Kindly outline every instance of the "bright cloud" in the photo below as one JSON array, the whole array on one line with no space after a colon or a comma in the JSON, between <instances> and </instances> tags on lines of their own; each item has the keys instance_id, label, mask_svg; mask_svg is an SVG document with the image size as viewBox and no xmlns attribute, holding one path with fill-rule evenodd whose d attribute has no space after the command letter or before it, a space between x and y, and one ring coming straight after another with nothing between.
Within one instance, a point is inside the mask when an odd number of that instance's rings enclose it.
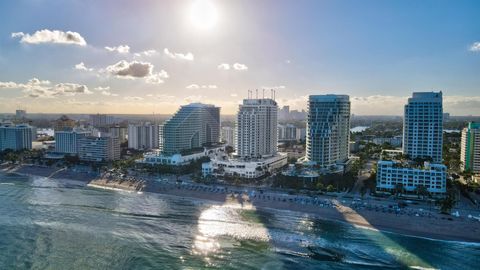
<instances>
[{"instance_id":1,"label":"bright cloud","mask_svg":"<svg viewBox=\"0 0 480 270\"><path fill-rule=\"evenodd\" d=\"M241 71L248 70L248 67L246 65L238 63L234 63L233 65L233 69Z\"/></svg>"},{"instance_id":2,"label":"bright cloud","mask_svg":"<svg viewBox=\"0 0 480 270\"><path fill-rule=\"evenodd\" d=\"M151 50L147 50L140 52L135 53L134 56L138 57L145 56L152 56L158 53L156 50L150 49Z\"/></svg>"},{"instance_id":3,"label":"bright cloud","mask_svg":"<svg viewBox=\"0 0 480 270\"><path fill-rule=\"evenodd\" d=\"M37 31L31 35L27 33L19 32L12 33L11 36L13 38L20 38L20 43L35 44L48 43L73 45L86 46L87 44L85 40L79 33L70 31L65 32L58 30L51 30L46 29Z\"/></svg>"},{"instance_id":4,"label":"bright cloud","mask_svg":"<svg viewBox=\"0 0 480 270\"><path fill-rule=\"evenodd\" d=\"M131 79L140 78L145 78L146 83L158 84L163 83L165 78L170 77L166 71L162 70L156 73L153 72L154 66L153 64L146 62L133 61L129 62L123 60L109 66L105 69L109 74L117 76L119 78Z\"/></svg>"},{"instance_id":5,"label":"bright cloud","mask_svg":"<svg viewBox=\"0 0 480 270\"><path fill-rule=\"evenodd\" d=\"M165 48L164 50L164 54L173 59L178 59L182 60L193 61L194 60L194 56L193 54L189 52L185 54L172 52L169 51L168 48Z\"/></svg>"},{"instance_id":6,"label":"bright cloud","mask_svg":"<svg viewBox=\"0 0 480 270\"><path fill-rule=\"evenodd\" d=\"M216 67L220 70L228 70L230 69L230 65L226 63L222 63L220 64Z\"/></svg>"},{"instance_id":7,"label":"bright cloud","mask_svg":"<svg viewBox=\"0 0 480 270\"><path fill-rule=\"evenodd\" d=\"M246 65L238 63L235 63L231 65L227 63L222 63L217 66L217 68L220 70L229 70L231 69L239 71L243 71L248 70L248 67Z\"/></svg>"},{"instance_id":8,"label":"bright cloud","mask_svg":"<svg viewBox=\"0 0 480 270\"><path fill-rule=\"evenodd\" d=\"M60 83L53 85L50 81L46 80L40 80L36 78L32 78L26 83L4 82L0 82L0 89L20 89L29 97L38 98L36 97L45 98L50 98L60 96L72 96L78 94L92 94L86 85L84 85L73 83Z\"/></svg>"},{"instance_id":9,"label":"bright cloud","mask_svg":"<svg viewBox=\"0 0 480 270\"><path fill-rule=\"evenodd\" d=\"M89 71L93 71L95 69L91 68L87 68L83 62L80 63L75 65L74 68L77 70Z\"/></svg>"},{"instance_id":10,"label":"bright cloud","mask_svg":"<svg viewBox=\"0 0 480 270\"><path fill-rule=\"evenodd\" d=\"M201 85L195 84L191 84L185 87L188 89L216 89L218 88L217 85Z\"/></svg>"},{"instance_id":11,"label":"bright cloud","mask_svg":"<svg viewBox=\"0 0 480 270\"><path fill-rule=\"evenodd\" d=\"M114 47L110 47L106 46L105 49L110 52L115 52L123 54L129 53L130 51L130 47L127 45L119 45L121 46Z\"/></svg>"},{"instance_id":12,"label":"bright cloud","mask_svg":"<svg viewBox=\"0 0 480 270\"><path fill-rule=\"evenodd\" d=\"M480 42L476 42L472 44L470 48L470 51L475 52L480 52Z\"/></svg>"}]
</instances>

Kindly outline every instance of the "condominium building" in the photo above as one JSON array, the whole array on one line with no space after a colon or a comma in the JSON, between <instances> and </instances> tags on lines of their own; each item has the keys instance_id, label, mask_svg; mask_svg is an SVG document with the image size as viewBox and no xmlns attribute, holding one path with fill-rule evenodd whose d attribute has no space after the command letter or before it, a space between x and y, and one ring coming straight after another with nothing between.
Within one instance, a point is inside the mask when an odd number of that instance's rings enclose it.
<instances>
[{"instance_id":1,"label":"condominium building","mask_svg":"<svg viewBox=\"0 0 480 270\"><path fill-rule=\"evenodd\" d=\"M278 123L277 118L277 112L278 108L277 103L274 99L262 98L264 99L244 99L242 104L239 107L236 124L236 155L240 158L259 158L267 156L274 156L277 152L277 144L278 140L277 135L277 127Z\"/></svg>"},{"instance_id":2,"label":"condominium building","mask_svg":"<svg viewBox=\"0 0 480 270\"><path fill-rule=\"evenodd\" d=\"M426 161L423 167L414 167L410 165L394 161L388 161L380 160L377 165L377 191L382 191L393 192L399 185L407 192L415 192L416 188L421 185L427 188L428 192L437 194L446 192L446 179L447 169L445 165L441 164L431 164Z\"/></svg>"},{"instance_id":3,"label":"condominium building","mask_svg":"<svg viewBox=\"0 0 480 270\"><path fill-rule=\"evenodd\" d=\"M93 114L89 116L89 121L92 126L97 127L102 127L113 124L114 122L114 121L113 117L105 114Z\"/></svg>"},{"instance_id":4,"label":"condominium building","mask_svg":"<svg viewBox=\"0 0 480 270\"><path fill-rule=\"evenodd\" d=\"M306 140L306 161L322 166L331 166L337 164L346 162L348 160L349 152L350 118L350 103L348 95L310 95L308 103L308 110Z\"/></svg>"},{"instance_id":5,"label":"condominium building","mask_svg":"<svg viewBox=\"0 0 480 270\"><path fill-rule=\"evenodd\" d=\"M78 147L80 139L90 135L91 131L84 130L80 129L75 129L71 130L55 130L55 152L60 153L74 155L78 154Z\"/></svg>"},{"instance_id":6,"label":"condominium building","mask_svg":"<svg viewBox=\"0 0 480 270\"><path fill-rule=\"evenodd\" d=\"M406 104L404 109L403 142L403 152L412 159L418 158L431 159L432 162L438 163L442 162L443 124L442 92L414 92L411 98L408 99L408 104Z\"/></svg>"},{"instance_id":7,"label":"condominium building","mask_svg":"<svg viewBox=\"0 0 480 270\"><path fill-rule=\"evenodd\" d=\"M227 145L230 146L235 147L235 128L229 127L222 127L221 130L221 141Z\"/></svg>"},{"instance_id":8,"label":"condominium building","mask_svg":"<svg viewBox=\"0 0 480 270\"><path fill-rule=\"evenodd\" d=\"M130 124L128 127L128 148L146 150L159 148L159 125L150 123L144 123L142 124Z\"/></svg>"},{"instance_id":9,"label":"condominium building","mask_svg":"<svg viewBox=\"0 0 480 270\"><path fill-rule=\"evenodd\" d=\"M282 125L278 124L278 140L281 141L290 141L301 140L302 136L301 131L302 133L302 128L299 128L292 124L288 124ZM303 129L303 133L305 133L305 129Z\"/></svg>"},{"instance_id":10,"label":"condominium building","mask_svg":"<svg viewBox=\"0 0 480 270\"><path fill-rule=\"evenodd\" d=\"M470 122L467 127L463 129L462 133L461 144L461 154L460 158L462 163L462 171L469 171L478 174L480 173L480 123Z\"/></svg>"},{"instance_id":11,"label":"condominium building","mask_svg":"<svg viewBox=\"0 0 480 270\"><path fill-rule=\"evenodd\" d=\"M197 103L181 106L175 114L160 127L160 131L159 148L163 154L170 155L200 148L205 145L217 144L220 140L220 108L212 105Z\"/></svg>"},{"instance_id":12,"label":"condominium building","mask_svg":"<svg viewBox=\"0 0 480 270\"><path fill-rule=\"evenodd\" d=\"M34 138L35 134L35 128L29 125L25 124L19 124L15 125L10 123L5 123L0 125L0 152L8 149L16 151L26 149L32 149L32 142Z\"/></svg>"},{"instance_id":13,"label":"condominium building","mask_svg":"<svg viewBox=\"0 0 480 270\"><path fill-rule=\"evenodd\" d=\"M118 137L121 144L122 143L127 142L128 131L128 127L127 126L117 125L113 125L115 126L110 126L109 129L108 133L113 137Z\"/></svg>"},{"instance_id":14,"label":"condominium building","mask_svg":"<svg viewBox=\"0 0 480 270\"><path fill-rule=\"evenodd\" d=\"M78 153L80 160L98 162L111 161L120 159L120 145L118 137L102 137L86 136L78 140Z\"/></svg>"},{"instance_id":15,"label":"condominium building","mask_svg":"<svg viewBox=\"0 0 480 270\"><path fill-rule=\"evenodd\" d=\"M17 111L16 109L15 119L19 120L24 119L26 118L27 114L26 110L18 109Z\"/></svg>"}]
</instances>

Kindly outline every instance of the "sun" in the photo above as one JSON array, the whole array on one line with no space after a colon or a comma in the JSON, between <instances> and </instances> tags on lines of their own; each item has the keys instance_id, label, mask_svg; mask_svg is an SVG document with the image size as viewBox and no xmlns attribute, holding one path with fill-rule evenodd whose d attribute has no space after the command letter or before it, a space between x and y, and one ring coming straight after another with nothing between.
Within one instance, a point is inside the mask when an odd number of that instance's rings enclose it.
<instances>
[{"instance_id":1,"label":"sun","mask_svg":"<svg viewBox=\"0 0 480 270\"><path fill-rule=\"evenodd\" d=\"M190 20L192 24L195 28L205 30L212 29L216 24L218 20L218 12L216 6L209 0L195 0L192 4L190 8L190 12L189 14Z\"/></svg>"}]
</instances>

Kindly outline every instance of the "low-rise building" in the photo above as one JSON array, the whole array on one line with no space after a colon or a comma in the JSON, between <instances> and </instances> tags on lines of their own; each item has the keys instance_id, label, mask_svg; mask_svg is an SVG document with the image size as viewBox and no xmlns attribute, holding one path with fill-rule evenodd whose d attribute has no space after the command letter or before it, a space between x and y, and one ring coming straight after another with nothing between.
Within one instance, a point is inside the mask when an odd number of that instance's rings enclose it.
<instances>
[{"instance_id":1,"label":"low-rise building","mask_svg":"<svg viewBox=\"0 0 480 270\"><path fill-rule=\"evenodd\" d=\"M208 148L206 147L201 151L191 153L182 155L178 153L179 154L168 155L163 153L159 150L155 150L144 154L143 158L135 162L140 163L154 165L167 165L178 166L190 164L192 162L200 159L206 157L214 156L220 152L225 152L225 145L220 146Z\"/></svg>"},{"instance_id":2,"label":"low-rise building","mask_svg":"<svg viewBox=\"0 0 480 270\"><path fill-rule=\"evenodd\" d=\"M247 160L239 159L223 159L219 158L213 159L209 162L202 164L202 173L204 177L209 175L218 176L238 176L242 178L249 178L251 179L258 178L264 175L268 172L271 173L278 169L282 168L283 166L287 165L287 155L283 153L278 153L277 155L264 158Z\"/></svg>"},{"instance_id":3,"label":"low-rise building","mask_svg":"<svg viewBox=\"0 0 480 270\"><path fill-rule=\"evenodd\" d=\"M447 169L445 165L425 162L424 167L417 167L407 164L395 161L388 161L380 160L377 165L377 191L384 192L393 192L400 184L406 192L414 192L419 185L422 185L427 188L428 192L435 194L442 194L446 192L446 183Z\"/></svg>"}]
</instances>

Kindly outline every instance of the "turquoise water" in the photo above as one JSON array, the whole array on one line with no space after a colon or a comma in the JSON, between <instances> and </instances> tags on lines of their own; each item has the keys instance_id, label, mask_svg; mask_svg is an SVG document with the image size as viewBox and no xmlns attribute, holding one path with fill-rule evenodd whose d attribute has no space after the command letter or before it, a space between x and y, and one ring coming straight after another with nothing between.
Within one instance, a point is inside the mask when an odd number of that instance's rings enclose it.
<instances>
[{"instance_id":1,"label":"turquoise water","mask_svg":"<svg viewBox=\"0 0 480 270\"><path fill-rule=\"evenodd\" d=\"M445 269L478 269L480 261L480 245L455 242L436 241L385 233L358 228L338 222L320 220L304 214L285 211L242 210L226 205L157 194L129 194L90 189L72 182L60 182L39 177L30 178L20 177L10 178L0 175L0 269L230 269L422 269L426 268Z\"/></svg>"}]
</instances>

